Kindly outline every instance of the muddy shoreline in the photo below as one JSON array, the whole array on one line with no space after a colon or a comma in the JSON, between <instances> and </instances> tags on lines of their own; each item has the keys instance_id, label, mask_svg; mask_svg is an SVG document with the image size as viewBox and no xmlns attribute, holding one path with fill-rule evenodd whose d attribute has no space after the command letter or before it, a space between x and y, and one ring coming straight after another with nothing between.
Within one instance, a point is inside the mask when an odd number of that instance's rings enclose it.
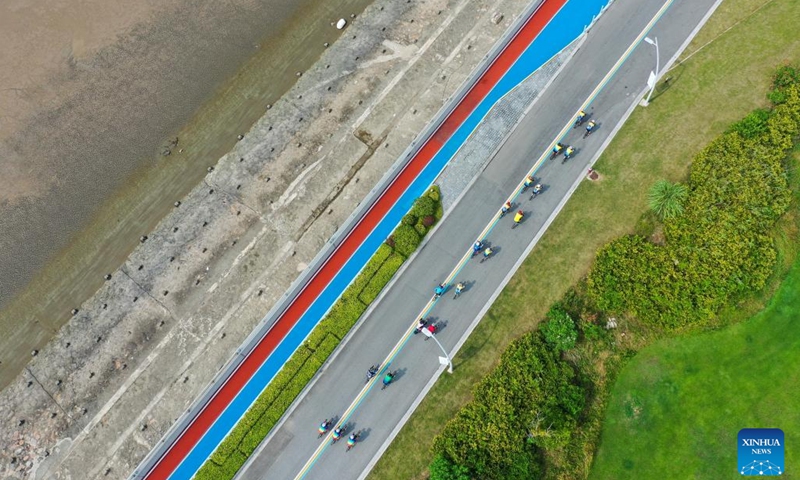
<instances>
[{"instance_id":1,"label":"muddy shoreline","mask_svg":"<svg viewBox=\"0 0 800 480\"><path fill-rule=\"evenodd\" d=\"M61 104L55 98L29 107L36 114L24 122L0 123L0 154L5 182L15 184L0 199L0 279L0 333L0 388L6 385L31 360L30 352L46 344L79 306L103 284L104 275L117 269L139 242L207 173L207 169L236 144L238 134L245 132L297 81L297 72L307 69L340 33L329 24L338 17L360 13L371 0L338 0L321 4L280 0L229 3L225 6L178 0L172 11L161 6L151 20L135 27L129 34L85 59L76 53L75 42L66 56L67 72L48 77L48 82L60 85L65 95ZM279 31L266 31L282 21Z\"/></svg>"}]
</instances>

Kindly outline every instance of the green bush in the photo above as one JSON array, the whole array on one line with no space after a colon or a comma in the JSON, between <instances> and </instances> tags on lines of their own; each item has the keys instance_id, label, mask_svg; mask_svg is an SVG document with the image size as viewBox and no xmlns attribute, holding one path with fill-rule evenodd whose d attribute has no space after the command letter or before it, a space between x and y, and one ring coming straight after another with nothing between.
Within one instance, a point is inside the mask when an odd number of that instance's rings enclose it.
<instances>
[{"instance_id":1,"label":"green bush","mask_svg":"<svg viewBox=\"0 0 800 480\"><path fill-rule=\"evenodd\" d=\"M427 232L427 228L420 222L418 222L414 227L414 228L421 238L425 236Z\"/></svg>"},{"instance_id":2,"label":"green bush","mask_svg":"<svg viewBox=\"0 0 800 480\"><path fill-rule=\"evenodd\" d=\"M560 303L555 303L550 309L547 314L547 321L543 323L540 327L546 342L554 348L556 352L562 352L571 349L575 346L578 337L575 323Z\"/></svg>"},{"instance_id":3,"label":"green bush","mask_svg":"<svg viewBox=\"0 0 800 480\"><path fill-rule=\"evenodd\" d=\"M418 232L411 226L402 224L396 228L392 235L392 239L394 240L394 248L397 252L406 257L410 256L417 248L420 244L421 238Z\"/></svg>"},{"instance_id":4,"label":"green bush","mask_svg":"<svg viewBox=\"0 0 800 480\"><path fill-rule=\"evenodd\" d=\"M786 100L786 96L784 92L779 90L773 90L767 94L768 100L774 105L778 105L784 103Z\"/></svg>"},{"instance_id":5,"label":"green bush","mask_svg":"<svg viewBox=\"0 0 800 480\"><path fill-rule=\"evenodd\" d=\"M418 221L418 217L411 213L408 213L402 218L401 223L405 225L414 226Z\"/></svg>"},{"instance_id":6,"label":"green bush","mask_svg":"<svg viewBox=\"0 0 800 480\"><path fill-rule=\"evenodd\" d=\"M800 70L793 66L789 65L785 65L778 68L773 78L773 88L780 89L784 89L800 84Z\"/></svg>"},{"instance_id":7,"label":"green bush","mask_svg":"<svg viewBox=\"0 0 800 480\"><path fill-rule=\"evenodd\" d=\"M441 197L441 193L440 188L436 185L432 185L428 190L425 195L432 199L432 200L438 204L440 204Z\"/></svg>"},{"instance_id":8,"label":"green bush","mask_svg":"<svg viewBox=\"0 0 800 480\"><path fill-rule=\"evenodd\" d=\"M421 218L427 216L431 216L435 214L436 210L437 202L428 195L425 195L420 197L415 201L413 206L411 212L416 218Z\"/></svg>"},{"instance_id":9,"label":"green bush","mask_svg":"<svg viewBox=\"0 0 800 480\"><path fill-rule=\"evenodd\" d=\"M429 468L430 476L430 480L471 480L468 468L455 464L439 453L433 460Z\"/></svg>"},{"instance_id":10,"label":"green bush","mask_svg":"<svg viewBox=\"0 0 800 480\"><path fill-rule=\"evenodd\" d=\"M729 128L728 132L736 132L745 138L755 138L765 133L768 127L768 121L772 111L765 109L757 109L750 113L743 119L735 123Z\"/></svg>"},{"instance_id":11,"label":"green bush","mask_svg":"<svg viewBox=\"0 0 800 480\"><path fill-rule=\"evenodd\" d=\"M773 78L773 90L768 93L767 97L773 105L779 105L785 103L787 100L787 89L800 83L800 70L792 66L788 65L778 68Z\"/></svg>"}]
</instances>

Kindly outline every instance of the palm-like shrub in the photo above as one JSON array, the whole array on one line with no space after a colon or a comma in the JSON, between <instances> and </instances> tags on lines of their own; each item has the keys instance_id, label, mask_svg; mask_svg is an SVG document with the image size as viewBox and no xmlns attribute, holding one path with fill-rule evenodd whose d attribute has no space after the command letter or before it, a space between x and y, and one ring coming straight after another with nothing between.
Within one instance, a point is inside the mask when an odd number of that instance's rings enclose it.
<instances>
[{"instance_id":1,"label":"palm-like shrub","mask_svg":"<svg viewBox=\"0 0 800 480\"><path fill-rule=\"evenodd\" d=\"M678 183L674 183L664 180L660 180L651 187L649 194L649 203L650 207L662 221L680 216L684 210L684 203L688 195L688 190L685 185Z\"/></svg>"}]
</instances>

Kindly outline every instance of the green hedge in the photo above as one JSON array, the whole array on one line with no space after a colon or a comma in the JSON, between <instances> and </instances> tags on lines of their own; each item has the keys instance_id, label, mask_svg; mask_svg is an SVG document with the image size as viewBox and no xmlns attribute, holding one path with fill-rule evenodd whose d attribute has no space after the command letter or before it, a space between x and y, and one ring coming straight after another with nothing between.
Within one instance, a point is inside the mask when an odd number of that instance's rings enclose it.
<instances>
[{"instance_id":1,"label":"green hedge","mask_svg":"<svg viewBox=\"0 0 800 480\"><path fill-rule=\"evenodd\" d=\"M790 74L776 75L776 90L781 93L781 103L768 110L756 110L716 139L693 159L688 183L689 191L682 214L663 222L664 246L655 245L644 237L630 236L612 241L599 252L588 278L589 291L601 309L609 312L629 313L646 322L669 328L675 328L706 322L731 300L763 288L777 261L777 252L770 236L773 226L788 207L791 194L787 179L785 160L793 147L800 131L800 84L786 84Z\"/></svg>"},{"instance_id":2,"label":"green hedge","mask_svg":"<svg viewBox=\"0 0 800 480\"><path fill-rule=\"evenodd\" d=\"M386 244L382 244L377 251L364 267L359 275L355 278L351 284L351 286L355 291L360 292L363 290L388 257L393 254L393 249Z\"/></svg>"},{"instance_id":3,"label":"green hedge","mask_svg":"<svg viewBox=\"0 0 800 480\"><path fill-rule=\"evenodd\" d=\"M361 316L389 282L408 256L418 247L421 238L414 226L435 213L437 219L441 218L440 191L434 185L424 196L424 200L417 199L411 211L390 238L395 238L398 231L405 227L412 233L413 238L404 238L401 230L401 247L396 250L387 244L381 245L377 251L331 309L325 317L309 335L307 339L290 358L196 475L197 480L232 479L248 458L274 426Z\"/></svg>"},{"instance_id":4,"label":"green hedge","mask_svg":"<svg viewBox=\"0 0 800 480\"><path fill-rule=\"evenodd\" d=\"M388 283L406 259L402 255L395 253L386 259L384 263L371 280L361 292L358 299L365 304L369 304L373 302Z\"/></svg>"}]
</instances>

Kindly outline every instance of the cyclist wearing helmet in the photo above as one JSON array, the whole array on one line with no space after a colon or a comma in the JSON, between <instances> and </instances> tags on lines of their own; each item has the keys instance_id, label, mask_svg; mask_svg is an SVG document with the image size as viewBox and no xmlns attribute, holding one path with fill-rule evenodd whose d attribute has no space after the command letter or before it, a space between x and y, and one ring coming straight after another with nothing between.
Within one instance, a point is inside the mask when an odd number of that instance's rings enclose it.
<instances>
[{"instance_id":1,"label":"cyclist wearing helmet","mask_svg":"<svg viewBox=\"0 0 800 480\"><path fill-rule=\"evenodd\" d=\"M524 182L525 189L526 188L528 188L532 186L535 180L533 176L527 176Z\"/></svg>"}]
</instances>

